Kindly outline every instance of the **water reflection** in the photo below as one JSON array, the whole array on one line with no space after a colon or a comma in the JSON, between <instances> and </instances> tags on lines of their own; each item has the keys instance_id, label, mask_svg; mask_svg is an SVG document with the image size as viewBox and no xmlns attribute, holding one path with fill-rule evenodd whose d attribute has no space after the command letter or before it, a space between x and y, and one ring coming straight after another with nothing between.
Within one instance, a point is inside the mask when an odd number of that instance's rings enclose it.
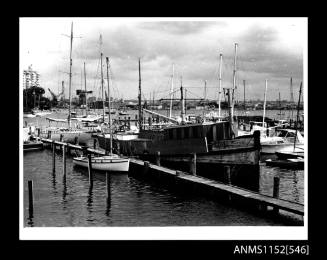
<instances>
[{"instance_id":1,"label":"water reflection","mask_svg":"<svg viewBox=\"0 0 327 260\"><path fill-rule=\"evenodd\" d=\"M66 175L63 175L63 185L62 200L63 207L64 209L66 208L67 200L66 198L67 194L67 188L66 179Z\"/></svg>"},{"instance_id":2,"label":"water reflection","mask_svg":"<svg viewBox=\"0 0 327 260\"><path fill-rule=\"evenodd\" d=\"M300 196L298 188L298 178L297 173L294 169L292 176L293 174L293 185L292 194L294 197L295 201L300 201Z\"/></svg>"},{"instance_id":3,"label":"water reflection","mask_svg":"<svg viewBox=\"0 0 327 260\"><path fill-rule=\"evenodd\" d=\"M106 188L107 192L106 197L106 210L105 215L109 217L111 208L111 178L109 173L106 173Z\"/></svg>"}]
</instances>

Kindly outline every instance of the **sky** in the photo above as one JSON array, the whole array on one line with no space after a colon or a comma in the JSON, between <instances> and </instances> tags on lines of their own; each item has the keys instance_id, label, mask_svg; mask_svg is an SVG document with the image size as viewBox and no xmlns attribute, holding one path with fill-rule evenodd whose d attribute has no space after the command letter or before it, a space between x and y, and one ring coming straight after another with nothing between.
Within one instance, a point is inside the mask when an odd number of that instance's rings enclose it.
<instances>
[{"instance_id":1,"label":"sky","mask_svg":"<svg viewBox=\"0 0 327 260\"><path fill-rule=\"evenodd\" d=\"M23 88L22 83L23 72L29 65L40 74L40 84L46 91L46 96L50 96L48 88L58 94L61 90L61 82L64 81L66 97L68 98L70 37L72 23L73 23L72 68L72 93L74 97L76 89L84 89L84 80L83 67L85 62L87 90L92 90L95 96L101 96L100 52L103 51L103 76L107 77L106 57L109 57L109 82L111 95L115 98L137 99L139 81L138 58L141 62L142 98L168 98L172 80L173 63L174 67L173 87L177 91L176 98L180 97L178 90L182 84L187 90L187 98L203 98L205 82L207 87L206 98L218 99L218 84L220 60L218 55L223 54L221 69L222 73L222 88L232 88L235 50L234 45L238 44L236 58L237 99L243 102L244 88L243 81L245 80L245 100L263 99L266 79L268 83L267 100L277 100L280 92L281 99L290 100L290 78L293 77L293 86L294 100L296 101L306 62L304 52L307 48L307 18L194 18L20 18L20 88ZM103 85L107 90L107 79ZM100 44L100 35L102 35L102 44Z\"/></svg>"}]
</instances>

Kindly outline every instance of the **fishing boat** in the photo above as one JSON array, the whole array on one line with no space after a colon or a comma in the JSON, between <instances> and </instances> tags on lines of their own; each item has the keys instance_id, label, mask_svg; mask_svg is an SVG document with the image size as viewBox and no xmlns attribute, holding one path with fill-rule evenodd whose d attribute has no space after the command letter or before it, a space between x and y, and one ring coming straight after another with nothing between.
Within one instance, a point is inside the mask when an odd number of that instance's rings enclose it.
<instances>
[{"instance_id":1,"label":"fishing boat","mask_svg":"<svg viewBox=\"0 0 327 260\"><path fill-rule=\"evenodd\" d=\"M151 113L171 122L169 125L160 127L145 129L143 123L143 112L150 112L145 109L141 109L141 90L140 67L140 59L139 61L139 122L138 124L140 131L138 138L130 140L114 140L114 146L120 149L121 153L127 155L138 156L145 160L153 158L160 152L160 160L170 162L182 163L181 162L189 163L191 155L196 154L196 159L197 165L220 164L245 165L258 166L260 153L260 137L259 132L255 132L251 135L237 137L237 132L234 128L232 113L233 101L229 99L229 121L207 122L201 122L195 123L186 121L184 96L182 81L180 90L181 94L181 120L179 120L152 112ZM228 89L229 97L232 90Z\"/></svg>"}]
</instances>

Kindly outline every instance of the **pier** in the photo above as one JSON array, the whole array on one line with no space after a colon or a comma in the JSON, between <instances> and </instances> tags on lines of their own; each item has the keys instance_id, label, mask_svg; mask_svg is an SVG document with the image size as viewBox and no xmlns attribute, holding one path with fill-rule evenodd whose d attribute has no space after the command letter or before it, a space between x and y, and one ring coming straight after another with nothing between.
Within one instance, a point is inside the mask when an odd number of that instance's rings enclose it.
<instances>
[{"instance_id":1,"label":"pier","mask_svg":"<svg viewBox=\"0 0 327 260\"><path fill-rule=\"evenodd\" d=\"M302 204L282 199L279 198L279 179L275 177L273 192L272 196L266 195L236 186L232 185L230 182L230 170L229 166L225 166L225 175L226 183L221 182L196 175L195 167L190 167L190 173L167 168L160 165L160 153L158 153L156 164L152 164L148 161L144 161L134 158L130 158L130 164L129 175L138 179L154 181L157 184L167 184L171 188L177 189L179 191L201 194L217 200L223 199L231 204L244 206L245 204L250 209L255 209L263 212L267 212L267 207L273 207L272 213L277 214L281 210L289 212L300 216L304 216L304 205ZM63 152L65 149L60 147L67 147L67 150L75 149L91 154L106 155L105 151L87 147L53 140L44 138L34 137L36 139L52 145L46 147L54 149L53 146L59 146ZM196 165L196 156L195 154L191 161Z\"/></svg>"}]
</instances>

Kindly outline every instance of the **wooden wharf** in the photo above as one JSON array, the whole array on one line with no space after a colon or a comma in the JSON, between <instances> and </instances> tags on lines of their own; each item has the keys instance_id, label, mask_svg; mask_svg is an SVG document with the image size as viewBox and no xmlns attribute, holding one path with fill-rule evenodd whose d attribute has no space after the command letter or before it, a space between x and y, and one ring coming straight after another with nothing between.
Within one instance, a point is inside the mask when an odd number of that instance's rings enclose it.
<instances>
[{"instance_id":1,"label":"wooden wharf","mask_svg":"<svg viewBox=\"0 0 327 260\"><path fill-rule=\"evenodd\" d=\"M192 193L199 191L200 193L204 193L214 198L225 197L230 201L241 201L246 205L250 204L263 211L267 211L267 206L272 207L275 214L279 210L283 210L297 215L304 216L304 205L299 203L278 198L279 188L279 179L274 180L274 192L273 196L270 196L262 194L236 186L231 185L230 182L225 183L203 177L197 175L192 166L191 167L191 173L184 172L160 166L160 152L156 160L156 164L152 164L148 161L144 161L134 158L130 158L130 166L129 175L133 176L137 178L152 179L160 183L169 181L168 183L179 187L183 190L187 190L191 187ZM105 151L100 150L84 146L67 143L39 137L34 137L34 139L39 140L43 142L60 146L60 147L65 146L69 149L74 149L83 151L90 154L106 155ZM196 163L196 155L190 159L190 164ZM230 174L229 166L225 166L227 175ZM225 178L230 180L230 175Z\"/></svg>"}]
</instances>

